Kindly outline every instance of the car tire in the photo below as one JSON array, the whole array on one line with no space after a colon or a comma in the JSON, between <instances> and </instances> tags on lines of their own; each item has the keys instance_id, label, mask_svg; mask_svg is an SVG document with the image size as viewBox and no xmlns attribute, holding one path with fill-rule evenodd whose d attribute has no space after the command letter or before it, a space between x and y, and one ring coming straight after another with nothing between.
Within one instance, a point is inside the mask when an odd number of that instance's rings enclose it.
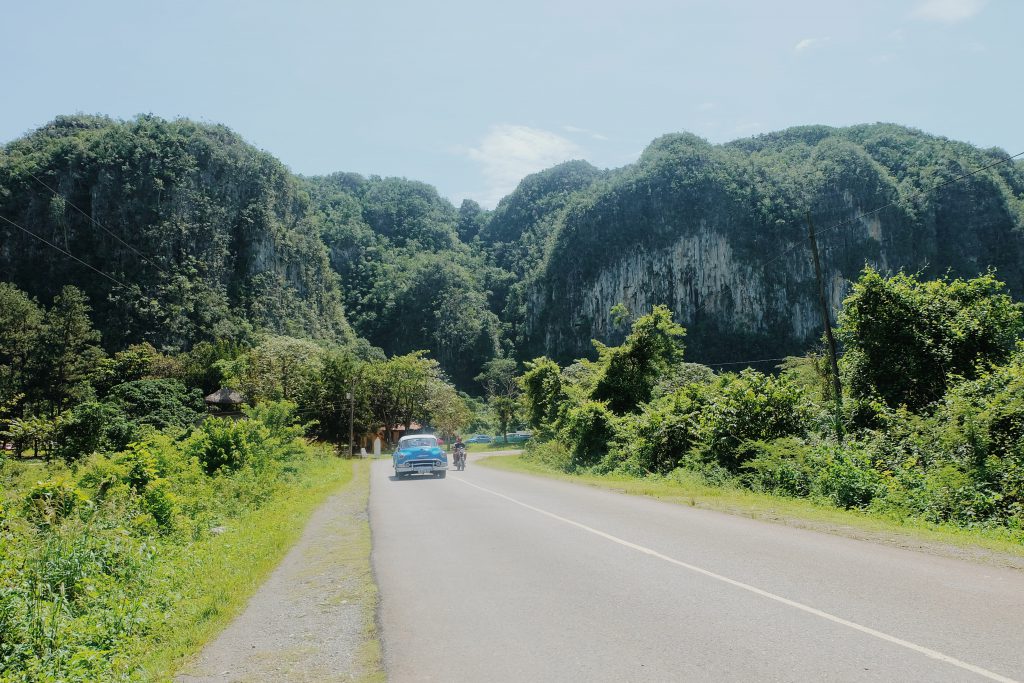
<instances>
[{"instance_id":1,"label":"car tire","mask_svg":"<svg viewBox=\"0 0 1024 683\"><path fill-rule=\"evenodd\" d=\"M436 471L435 476L441 479L447 478L446 477L447 472L446 470L442 470L442 471L437 472Z\"/></svg>"}]
</instances>

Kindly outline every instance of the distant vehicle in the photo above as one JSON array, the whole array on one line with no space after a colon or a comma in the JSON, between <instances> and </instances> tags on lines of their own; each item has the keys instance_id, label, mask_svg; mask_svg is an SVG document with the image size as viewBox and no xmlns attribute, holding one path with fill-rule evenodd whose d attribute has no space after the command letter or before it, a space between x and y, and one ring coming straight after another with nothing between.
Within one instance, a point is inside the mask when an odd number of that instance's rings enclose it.
<instances>
[{"instance_id":1,"label":"distant vehicle","mask_svg":"<svg viewBox=\"0 0 1024 683\"><path fill-rule=\"evenodd\" d=\"M477 434L467 439L466 439L465 443L490 443L492 440L490 436L483 434Z\"/></svg>"},{"instance_id":2,"label":"distant vehicle","mask_svg":"<svg viewBox=\"0 0 1024 683\"><path fill-rule=\"evenodd\" d=\"M421 434L401 437L393 454L393 465L396 478L402 478L418 474L426 474L439 478L445 478L448 465L447 456L439 444L437 436Z\"/></svg>"},{"instance_id":3,"label":"distant vehicle","mask_svg":"<svg viewBox=\"0 0 1024 683\"><path fill-rule=\"evenodd\" d=\"M506 434L506 443L522 443L528 441L532 436L532 432L528 431L517 431Z\"/></svg>"}]
</instances>

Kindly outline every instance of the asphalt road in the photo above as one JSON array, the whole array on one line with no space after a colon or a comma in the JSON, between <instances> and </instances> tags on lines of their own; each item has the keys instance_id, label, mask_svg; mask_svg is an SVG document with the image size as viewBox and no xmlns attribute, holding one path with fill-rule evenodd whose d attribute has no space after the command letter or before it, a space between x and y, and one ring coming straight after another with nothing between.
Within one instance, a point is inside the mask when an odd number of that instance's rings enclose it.
<instances>
[{"instance_id":1,"label":"asphalt road","mask_svg":"<svg viewBox=\"0 0 1024 683\"><path fill-rule=\"evenodd\" d=\"M446 479L391 480L390 461L376 461L371 474L370 518L374 544L373 561L381 597L380 618L386 667L391 681L972 681L1024 679L1024 573L620 494L554 480L475 467L473 455L465 472L449 471Z\"/></svg>"}]
</instances>

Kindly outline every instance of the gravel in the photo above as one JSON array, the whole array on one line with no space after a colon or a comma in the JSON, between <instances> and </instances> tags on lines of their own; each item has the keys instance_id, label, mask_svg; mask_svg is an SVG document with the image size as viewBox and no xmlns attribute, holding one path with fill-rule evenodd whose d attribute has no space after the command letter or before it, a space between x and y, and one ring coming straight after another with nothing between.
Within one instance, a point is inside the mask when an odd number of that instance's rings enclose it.
<instances>
[{"instance_id":1,"label":"gravel","mask_svg":"<svg viewBox=\"0 0 1024 683\"><path fill-rule=\"evenodd\" d=\"M216 681L350 681L366 679L379 666L373 641L376 594L369 564L369 529L367 521L368 463L355 463L354 480L315 511L300 539L250 601L244 612L184 668L175 680L181 683Z\"/></svg>"}]
</instances>

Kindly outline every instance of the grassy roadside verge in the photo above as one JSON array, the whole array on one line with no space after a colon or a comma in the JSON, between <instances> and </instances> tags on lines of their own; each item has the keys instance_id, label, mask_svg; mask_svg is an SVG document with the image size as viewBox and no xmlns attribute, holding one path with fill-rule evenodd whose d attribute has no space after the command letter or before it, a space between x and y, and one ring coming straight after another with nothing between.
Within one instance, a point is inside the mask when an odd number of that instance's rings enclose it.
<instances>
[{"instance_id":1,"label":"grassy roadside verge","mask_svg":"<svg viewBox=\"0 0 1024 683\"><path fill-rule=\"evenodd\" d=\"M808 500L759 494L745 489L710 486L697 476L633 478L613 475L568 474L542 464L529 461L519 455L482 457L477 464L502 470L547 477L634 495L643 495L676 504L721 512L946 556L994 564L1024 570L1024 546L1007 531L996 529L967 529L929 524L912 518L901 519L863 512L838 509Z\"/></svg>"},{"instance_id":2,"label":"grassy roadside verge","mask_svg":"<svg viewBox=\"0 0 1024 683\"><path fill-rule=\"evenodd\" d=\"M172 561L163 563L154 578L155 583L179 598L160 626L135 644L147 680L169 680L186 659L198 651L241 611L253 593L299 537L310 515L330 495L353 480L353 462L324 455L305 462L271 501L232 520L223 533L206 538L186 548Z\"/></svg>"}]
</instances>

